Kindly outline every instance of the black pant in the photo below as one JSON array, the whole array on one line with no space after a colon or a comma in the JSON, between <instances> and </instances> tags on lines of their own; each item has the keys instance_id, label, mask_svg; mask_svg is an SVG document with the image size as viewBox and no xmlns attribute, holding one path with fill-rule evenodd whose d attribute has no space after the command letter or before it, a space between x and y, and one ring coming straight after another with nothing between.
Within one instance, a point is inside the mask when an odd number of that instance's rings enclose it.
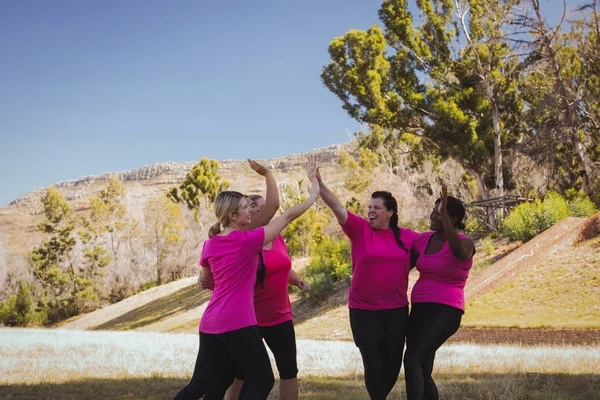
<instances>
[{"instance_id":1,"label":"black pant","mask_svg":"<svg viewBox=\"0 0 600 400\"><path fill-rule=\"evenodd\" d=\"M193 375L190 383L176 395L175 400L192 399L196 400L203 396L205 400L223 399L226 391L233 381L237 365L241 368L249 384L248 390L243 399L263 400L267 398L274 384L274 378L269 358L261 338L255 326L251 326L237 330L220 334L207 334L200 331L200 346Z\"/></svg>"},{"instance_id":2,"label":"black pant","mask_svg":"<svg viewBox=\"0 0 600 400\"><path fill-rule=\"evenodd\" d=\"M272 352L279 372L280 379L292 379L297 377L298 370L297 365L297 356L295 334L294 326L292 320L271 326L257 326L258 331ZM245 381L240 392L240 399L243 399L249 388L248 382L245 378L244 372L239 368L235 378Z\"/></svg>"},{"instance_id":3,"label":"black pant","mask_svg":"<svg viewBox=\"0 0 600 400\"><path fill-rule=\"evenodd\" d=\"M407 344L404 363L407 396L408 400L438 400L439 396L436 385L432 378L432 373L436 350L459 329L463 311L457 308L438 303L416 303L412 305L409 320Z\"/></svg>"},{"instance_id":4,"label":"black pant","mask_svg":"<svg viewBox=\"0 0 600 400\"><path fill-rule=\"evenodd\" d=\"M354 340L361 353L364 367L364 374L365 384L371 400L385 399L393 388L397 380L402 363L402 357L407 329L408 307L376 311L350 308L350 322Z\"/></svg>"}]
</instances>

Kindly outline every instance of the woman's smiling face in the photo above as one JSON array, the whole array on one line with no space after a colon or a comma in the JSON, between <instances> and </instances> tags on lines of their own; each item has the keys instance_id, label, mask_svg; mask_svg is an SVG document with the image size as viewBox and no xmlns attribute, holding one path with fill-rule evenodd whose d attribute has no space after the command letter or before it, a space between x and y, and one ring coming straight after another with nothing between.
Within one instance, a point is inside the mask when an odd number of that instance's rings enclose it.
<instances>
[{"instance_id":1,"label":"woman's smiling face","mask_svg":"<svg viewBox=\"0 0 600 400\"><path fill-rule=\"evenodd\" d=\"M371 198L369 203L368 210L368 220L370 225L372 229L386 229L389 227L389 223L390 219L393 214L393 211L389 210L385 207L385 203L384 199L380 198Z\"/></svg>"}]
</instances>

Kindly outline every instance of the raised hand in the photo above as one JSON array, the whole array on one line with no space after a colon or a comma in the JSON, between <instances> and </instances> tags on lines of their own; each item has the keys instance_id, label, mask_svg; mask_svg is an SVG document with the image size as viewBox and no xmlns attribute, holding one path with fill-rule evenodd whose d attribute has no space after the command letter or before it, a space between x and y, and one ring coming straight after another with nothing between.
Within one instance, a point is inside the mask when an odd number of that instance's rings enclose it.
<instances>
[{"instance_id":1,"label":"raised hand","mask_svg":"<svg viewBox=\"0 0 600 400\"><path fill-rule=\"evenodd\" d=\"M307 162L306 171L309 178L311 181L314 177L316 179L317 172L316 161L316 156L314 155L309 155L307 158Z\"/></svg>"},{"instance_id":2,"label":"raised hand","mask_svg":"<svg viewBox=\"0 0 600 400\"><path fill-rule=\"evenodd\" d=\"M249 166L256 172L260 175L262 176L266 176L272 172L266 167L253 160L249 159L247 159Z\"/></svg>"},{"instance_id":3,"label":"raised hand","mask_svg":"<svg viewBox=\"0 0 600 400\"><path fill-rule=\"evenodd\" d=\"M447 203L448 197L447 186L444 181L441 184L442 188L440 194L440 198L441 200L438 206L438 214L441 215L445 215L447 212Z\"/></svg>"}]
</instances>

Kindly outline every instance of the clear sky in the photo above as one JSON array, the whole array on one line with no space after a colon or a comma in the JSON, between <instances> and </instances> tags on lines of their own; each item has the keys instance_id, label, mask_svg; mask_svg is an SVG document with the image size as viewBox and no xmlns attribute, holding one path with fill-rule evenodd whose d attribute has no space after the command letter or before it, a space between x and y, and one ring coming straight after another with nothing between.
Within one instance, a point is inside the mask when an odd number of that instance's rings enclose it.
<instances>
[{"instance_id":1,"label":"clear sky","mask_svg":"<svg viewBox=\"0 0 600 400\"><path fill-rule=\"evenodd\" d=\"M376 23L380 0L180 0L176 1L156 0L0 0L0 207L38 187L46 187L62 180L126 170L164 161L195 161L203 157L218 159L274 158L343 142L360 126L346 115L339 100L321 84L320 70L329 60L327 48L331 39L351 29L367 29Z\"/></svg>"}]
</instances>

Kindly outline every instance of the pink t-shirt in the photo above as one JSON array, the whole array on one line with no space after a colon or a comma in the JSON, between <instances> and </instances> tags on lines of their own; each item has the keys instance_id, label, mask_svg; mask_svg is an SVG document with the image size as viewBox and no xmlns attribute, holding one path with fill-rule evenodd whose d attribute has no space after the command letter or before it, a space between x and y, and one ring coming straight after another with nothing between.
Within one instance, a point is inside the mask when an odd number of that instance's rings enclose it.
<instances>
[{"instance_id":1,"label":"pink t-shirt","mask_svg":"<svg viewBox=\"0 0 600 400\"><path fill-rule=\"evenodd\" d=\"M261 227L250 231L233 231L225 236L214 236L205 242L200 259L200 265L211 270L214 280L214 290L206 309L201 319L199 328L203 333L216 334L236 330L249 326L256 325L253 297L259 258L258 254L262 249L264 238L264 228Z\"/></svg>"},{"instance_id":2,"label":"pink t-shirt","mask_svg":"<svg viewBox=\"0 0 600 400\"><path fill-rule=\"evenodd\" d=\"M397 243L392 229L378 230L372 229L366 220L348 211L348 221L341 227L350 240L351 244L352 279L348 297L348 307L353 308L371 310L390 309L403 307L408 305L407 292L410 263L410 256L409 251L402 249ZM408 229L400 228L400 236L406 249L410 249L418 233Z\"/></svg>"},{"instance_id":3,"label":"pink t-shirt","mask_svg":"<svg viewBox=\"0 0 600 400\"><path fill-rule=\"evenodd\" d=\"M264 290L258 282L255 287L254 296L254 304L258 326L273 326L293 319L293 314L288 291L288 279L292 264L291 259L288 254L286 245L282 236L279 235L273 240L271 249L262 251L265 267Z\"/></svg>"},{"instance_id":4,"label":"pink t-shirt","mask_svg":"<svg viewBox=\"0 0 600 400\"><path fill-rule=\"evenodd\" d=\"M418 303L429 302L445 304L460 309L464 311L464 289L473 261L473 256L467 260L463 260L453 255L447 241L438 252L433 254L424 254L428 244L434 232L424 232L416 239L413 245L413 250L419 254L416 267L420 275L411 292L411 303ZM458 234L461 239L469 237L465 235Z\"/></svg>"}]
</instances>

